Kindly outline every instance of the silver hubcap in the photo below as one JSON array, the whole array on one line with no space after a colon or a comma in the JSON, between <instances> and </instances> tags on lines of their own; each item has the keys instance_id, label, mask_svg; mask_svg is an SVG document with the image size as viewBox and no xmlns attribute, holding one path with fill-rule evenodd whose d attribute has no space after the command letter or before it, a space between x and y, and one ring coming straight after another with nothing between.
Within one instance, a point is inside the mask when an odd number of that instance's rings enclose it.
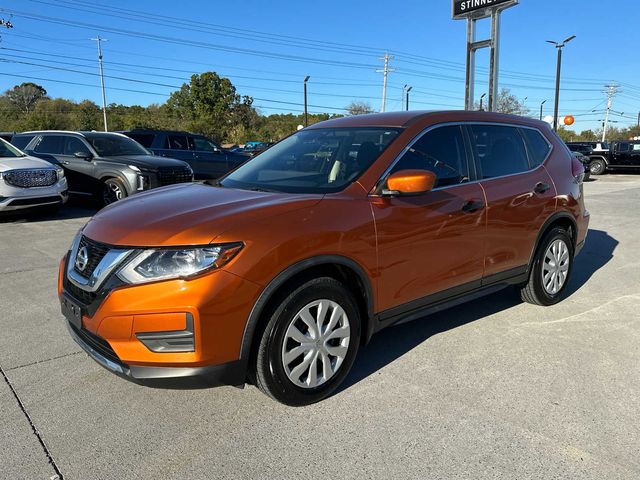
<instances>
[{"instance_id":1,"label":"silver hubcap","mask_svg":"<svg viewBox=\"0 0 640 480\"><path fill-rule=\"evenodd\" d=\"M347 354L350 340L350 326L348 318L343 308L337 303L327 299L321 299L310 303L301 309L295 316L289 325L285 334L282 350L282 362L288 379L297 386L305 388L312 388L322 385L334 376L341 366Z\"/></svg>"},{"instance_id":2,"label":"silver hubcap","mask_svg":"<svg viewBox=\"0 0 640 480\"><path fill-rule=\"evenodd\" d=\"M105 199L109 202L120 200L123 198L123 193L121 189L117 184L109 182L105 186Z\"/></svg>"},{"instance_id":3,"label":"silver hubcap","mask_svg":"<svg viewBox=\"0 0 640 480\"><path fill-rule=\"evenodd\" d=\"M569 250L566 244L563 240L557 239L550 244L545 254L542 272L542 282L545 290L548 294L555 295L562 289L566 281L570 264L570 259Z\"/></svg>"}]
</instances>

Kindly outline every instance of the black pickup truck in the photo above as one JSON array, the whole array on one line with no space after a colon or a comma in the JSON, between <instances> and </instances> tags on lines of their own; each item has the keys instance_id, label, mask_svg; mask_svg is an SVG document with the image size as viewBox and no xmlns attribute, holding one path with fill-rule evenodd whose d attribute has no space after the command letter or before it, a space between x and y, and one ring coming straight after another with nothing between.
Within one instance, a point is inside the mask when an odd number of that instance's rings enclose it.
<instances>
[{"instance_id":1,"label":"black pickup truck","mask_svg":"<svg viewBox=\"0 0 640 480\"><path fill-rule=\"evenodd\" d=\"M588 156L590 160L589 164L589 168L592 175L601 175L608 171L621 170L640 170L640 141L619 141L608 144L608 150L603 150L587 149L593 145L587 142L583 143L575 143L567 144L572 151L578 151Z\"/></svg>"}]
</instances>

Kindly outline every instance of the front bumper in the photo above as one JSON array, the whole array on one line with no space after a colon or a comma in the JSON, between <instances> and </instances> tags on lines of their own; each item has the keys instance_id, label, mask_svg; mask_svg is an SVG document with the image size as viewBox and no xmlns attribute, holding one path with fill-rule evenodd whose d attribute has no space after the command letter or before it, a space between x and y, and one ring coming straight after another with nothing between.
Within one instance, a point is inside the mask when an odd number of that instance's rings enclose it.
<instances>
[{"instance_id":1,"label":"front bumper","mask_svg":"<svg viewBox=\"0 0 640 480\"><path fill-rule=\"evenodd\" d=\"M67 326L70 335L83 350L96 362L109 371L125 379L140 385L156 388L179 389L187 389L206 388L224 385L242 386L245 382L246 373L244 364L240 361L234 361L223 364L203 367L163 367L128 365L108 355L105 355L97 345L88 342L68 321Z\"/></svg>"},{"instance_id":2,"label":"front bumper","mask_svg":"<svg viewBox=\"0 0 640 480\"><path fill-rule=\"evenodd\" d=\"M68 200L67 181L64 177L54 185L47 187L18 188L4 184L0 184L0 211L14 211L29 208L62 205Z\"/></svg>"},{"instance_id":3,"label":"front bumper","mask_svg":"<svg viewBox=\"0 0 640 480\"><path fill-rule=\"evenodd\" d=\"M82 309L81 329L66 321L72 338L101 366L125 379L147 386L169 388L196 388L220 385L243 385L246 377L246 359L239 358L245 326L255 299L259 295L260 287L222 269L190 280L173 280L140 285L119 284L115 275L105 281L102 288L93 294L83 298L80 291L70 283L66 276L66 257L61 261L58 283L58 292L62 301L67 296ZM190 351L154 351L140 339L149 332L173 332L185 329L185 316L193 321L194 348Z\"/></svg>"}]
</instances>

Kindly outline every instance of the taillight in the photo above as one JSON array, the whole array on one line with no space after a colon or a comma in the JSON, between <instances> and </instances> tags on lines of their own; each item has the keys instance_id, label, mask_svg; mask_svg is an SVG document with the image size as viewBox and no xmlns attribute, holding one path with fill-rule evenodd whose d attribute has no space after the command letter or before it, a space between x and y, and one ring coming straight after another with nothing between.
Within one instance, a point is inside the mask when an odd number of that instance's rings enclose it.
<instances>
[{"instance_id":1,"label":"taillight","mask_svg":"<svg viewBox=\"0 0 640 480\"><path fill-rule=\"evenodd\" d=\"M576 158L577 157L572 156L572 174L578 183L582 183L584 179L585 173L585 167L581 161Z\"/></svg>"}]
</instances>

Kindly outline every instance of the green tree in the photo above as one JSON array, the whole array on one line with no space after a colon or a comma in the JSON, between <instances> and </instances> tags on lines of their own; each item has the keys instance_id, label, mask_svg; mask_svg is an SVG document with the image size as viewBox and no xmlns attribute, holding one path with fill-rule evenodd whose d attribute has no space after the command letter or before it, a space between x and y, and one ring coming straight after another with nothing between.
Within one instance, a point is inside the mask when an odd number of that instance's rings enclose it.
<instances>
[{"instance_id":1,"label":"green tree","mask_svg":"<svg viewBox=\"0 0 640 480\"><path fill-rule=\"evenodd\" d=\"M229 79L218 76L215 72L206 72L202 74L192 75L189 85L184 83L179 90L171 94L167 102L167 107L170 115L189 130L205 134L219 141L223 140L227 135L230 129L229 115L232 110L240 104L240 97L236 92L235 88Z\"/></svg>"}]
</instances>

